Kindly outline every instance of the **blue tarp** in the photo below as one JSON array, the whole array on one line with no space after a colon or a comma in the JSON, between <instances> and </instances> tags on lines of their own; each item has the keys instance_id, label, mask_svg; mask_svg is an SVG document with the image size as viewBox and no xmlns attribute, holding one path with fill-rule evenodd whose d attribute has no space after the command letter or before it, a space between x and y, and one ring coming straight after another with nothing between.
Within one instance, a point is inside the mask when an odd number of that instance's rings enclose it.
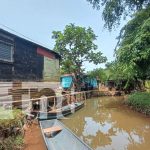
<instances>
[{"instance_id":1,"label":"blue tarp","mask_svg":"<svg viewBox=\"0 0 150 150\"><path fill-rule=\"evenodd\" d=\"M72 76L63 76L65 77L61 77L61 86L64 88L70 88L73 80Z\"/></svg>"},{"instance_id":2,"label":"blue tarp","mask_svg":"<svg viewBox=\"0 0 150 150\"><path fill-rule=\"evenodd\" d=\"M98 86L97 80L95 79L91 79L91 86L92 84L93 88L97 88Z\"/></svg>"}]
</instances>

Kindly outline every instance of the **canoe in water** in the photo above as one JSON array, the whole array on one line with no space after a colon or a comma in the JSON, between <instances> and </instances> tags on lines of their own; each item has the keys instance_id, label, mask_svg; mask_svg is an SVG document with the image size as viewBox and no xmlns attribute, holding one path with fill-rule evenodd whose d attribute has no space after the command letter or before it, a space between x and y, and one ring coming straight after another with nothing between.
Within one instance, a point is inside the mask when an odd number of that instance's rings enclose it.
<instances>
[{"instance_id":1,"label":"canoe in water","mask_svg":"<svg viewBox=\"0 0 150 150\"><path fill-rule=\"evenodd\" d=\"M63 117L71 114L80 109L84 106L84 101L80 101L82 102L77 102L72 105L63 106L61 109L56 109L55 111L43 112L39 112L38 115L38 119L41 120L57 119L63 118Z\"/></svg>"},{"instance_id":2,"label":"canoe in water","mask_svg":"<svg viewBox=\"0 0 150 150\"><path fill-rule=\"evenodd\" d=\"M40 125L43 137L48 150L92 150L89 146L80 139L71 131L63 124L59 121L55 119L51 120L48 120L40 121Z\"/></svg>"}]
</instances>

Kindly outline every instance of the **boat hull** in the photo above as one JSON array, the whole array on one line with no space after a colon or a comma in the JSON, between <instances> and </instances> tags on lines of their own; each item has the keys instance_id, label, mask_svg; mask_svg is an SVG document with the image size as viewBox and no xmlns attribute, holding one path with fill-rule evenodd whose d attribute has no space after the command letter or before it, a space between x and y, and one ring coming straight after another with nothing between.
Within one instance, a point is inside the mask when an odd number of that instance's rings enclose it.
<instances>
[{"instance_id":1,"label":"boat hull","mask_svg":"<svg viewBox=\"0 0 150 150\"><path fill-rule=\"evenodd\" d=\"M80 109L84 106L84 102L83 101L81 102L75 103L75 105L72 109L71 106L66 106L62 107L61 111L55 112L39 112L38 115L38 120L46 120L55 119L59 119L69 115Z\"/></svg>"},{"instance_id":2,"label":"boat hull","mask_svg":"<svg viewBox=\"0 0 150 150\"><path fill-rule=\"evenodd\" d=\"M50 120L40 121L40 125L43 137L44 137L44 140L46 144L48 150L92 150L89 146L80 139L71 131L63 124L59 121L55 119L54 120ZM62 129L59 133L52 137L47 137L43 131L44 129L52 127L57 127L55 126L59 127L58 126Z\"/></svg>"}]
</instances>

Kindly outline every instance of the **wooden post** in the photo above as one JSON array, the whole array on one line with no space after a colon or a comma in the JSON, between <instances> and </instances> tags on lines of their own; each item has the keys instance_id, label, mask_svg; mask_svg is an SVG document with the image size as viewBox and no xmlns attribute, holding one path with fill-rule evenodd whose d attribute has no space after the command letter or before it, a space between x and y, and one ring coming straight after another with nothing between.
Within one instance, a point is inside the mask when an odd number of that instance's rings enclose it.
<instances>
[{"instance_id":1,"label":"wooden post","mask_svg":"<svg viewBox=\"0 0 150 150\"><path fill-rule=\"evenodd\" d=\"M54 96L54 108L56 108L56 98Z\"/></svg>"},{"instance_id":2,"label":"wooden post","mask_svg":"<svg viewBox=\"0 0 150 150\"><path fill-rule=\"evenodd\" d=\"M86 106L86 92L84 92L85 104Z\"/></svg>"}]
</instances>

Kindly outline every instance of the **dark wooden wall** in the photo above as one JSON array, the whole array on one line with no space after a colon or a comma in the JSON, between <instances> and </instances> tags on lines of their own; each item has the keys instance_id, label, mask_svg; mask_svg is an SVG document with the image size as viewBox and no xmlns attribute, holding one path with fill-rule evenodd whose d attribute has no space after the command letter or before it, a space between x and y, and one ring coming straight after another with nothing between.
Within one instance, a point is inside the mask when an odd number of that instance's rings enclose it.
<instances>
[{"instance_id":1,"label":"dark wooden wall","mask_svg":"<svg viewBox=\"0 0 150 150\"><path fill-rule=\"evenodd\" d=\"M12 64L4 63L0 62L0 80L4 80L11 81L12 79Z\"/></svg>"},{"instance_id":2,"label":"dark wooden wall","mask_svg":"<svg viewBox=\"0 0 150 150\"><path fill-rule=\"evenodd\" d=\"M20 39L15 39L15 43L14 60L13 66L14 68L13 75L13 79L17 79L30 81L37 81L42 80L42 76L44 59L43 56L38 55L37 52L37 46L29 43Z\"/></svg>"},{"instance_id":3,"label":"dark wooden wall","mask_svg":"<svg viewBox=\"0 0 150 150\"><path fill-rule=\"evenodd\" d=\"M53 78L48 74L48 77L50 77L47 81L54 81L55 73L56 71L57 73L57 80L59 80L59 65L58 65L60 58L59 54L56 53L48 49L37 44L17 36L6 31L2 29L0 29L0 38L1 44L5 43L12 46L11 48L14 47L13 60L9 60L10 53L9 49L5 48L1 45L2 50L1 53L2 58L0 60L0 81L45 81L44 77L45 69L48 73L49 70L51 71L50 73L52 74ZM46 62L49 62L49 65L47 70L46 66L48 63L45 63L46 58L53 59ZM38 49L40 49L39 53Z\"/></svg>"},{"instance_id":4,"label":"dark wooden wall","mask_svg":"<svg viewBox=\"0 0 150 150\"><path fill-rule=\"evenodd\" d=\"M3 80L1 79L6 80L7 80L11 81L12 79L12 67L13 65L12 64L8 62L4 62L0 60L0 80ZM7 35L6 33L6 37L5 37L5 33L1 32L3 33L0 32L0 41L3 41L4 42L13 44L14 43L13 39L12 41L10 36L10 40L9 38L5 38L8 36Z\"/></svg>"},{"instance_id":5,"label":"dark wooden wall","mask_svg":"<svg viewBox=\"0 0 150 150\"><path fill-rule=\"evenodd\" d=\"M14 60L12 63L0 60L0 81L11 81L15 80L19 81L41 81L43 77L44 58L44 57L38 54L37 53L37 45L23 39L22 38L14 37L8 34L5 35L7 36L13 39L13 41L7 41L9 40L0 36L0 40L6 42L12 43L13 42L14 46L14 54L13 56ZM1 33L4 35L6 34L5 33Z\"/></svg>"}]
</instances>

